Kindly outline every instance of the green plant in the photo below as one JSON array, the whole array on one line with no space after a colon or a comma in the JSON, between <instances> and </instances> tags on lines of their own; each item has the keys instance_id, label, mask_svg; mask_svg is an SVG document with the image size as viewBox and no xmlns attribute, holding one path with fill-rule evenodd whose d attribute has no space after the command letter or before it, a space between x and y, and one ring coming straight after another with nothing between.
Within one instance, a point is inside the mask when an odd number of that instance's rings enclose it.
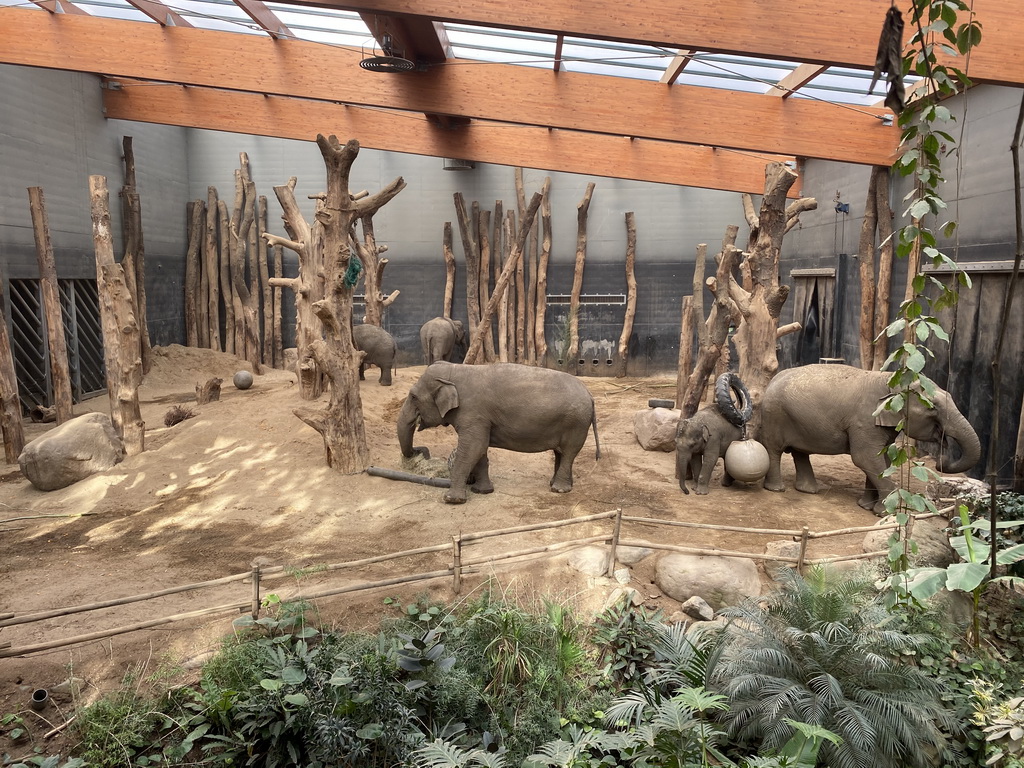
<instances>
[{"instance_id":1,"label":"green plant","mask_svg":"<svg viewBox=\"0 0 1024 768\"><path fill-rule=\"evenodd\" d=\"M897 629L867 577L838 574L815 566L804 578L790 572L782 588L755 602L722 611L733 620L723 635L725 645L713 674L715 690L727 696L731 707L723 716L724 727L740 747L776 755L794 734L794 727L785 724L785 718L830 730L843 740L839 745L826 741L820 745L821 762L834 766L910 767L927 764L927 750L943 748L945 738L938 725L954 730L955 724L942 706L939 687L919 669L903 661L906 655L917 651L924 639Z\"/></svg>"},{"instance_id":2,"label":"green plant","mask_svg":"<svg viewBox=\"0 0 1024 768\"><path fill-rule=\"evenodd\" d=\"M13 713L6 713L0 720L0 728L4 729L8 729L5 734L9 740L16 741L25 736L27 732L24 726L24 720L20 715Z\"/></svg>"},{"instance_id":3,"label":"green plant","mask_svg":"<svg viewBox=\"0 0 1024 768\"><path fill-rule=\"evenodd\" d=\"M15 762L10 763L4 762L5 768L88 768L83 758L73 757L62 762L59 755L48 756L34 755Z\"/></svg>"},{"instance_id":4,"label":"green plant","mask_svg":"<svg viewBox=\"0 0 1024 768\"><path fill-rule=\"evenodd\" d=\"M748 768L813 768L817 765L819 749L827 742L837 746L841 745L841 738L827 729L787 719L783 721L795 730L794 734L777 755L759 756L748 759L745 764Z\"/></svg>"},{"instance_id":5,"label":"green plant","mask_svg":"<svg viewBox=\"0 0 1024 768\"><path fill-rule=\"evenodd\" d=\"M160 762L162 749L153 746L161 720L156 710L156 704L139 698L130 687L122 689L79 710L75 726L80 739L79 754L91 768L119 768L126 765L145 765L151 762Z\"/></svg>"},{"instance_id":6,"label":"green plant","mask_svg":"<svg viewBox=\"0 0 1024 768\"><path fill-rule=\"evenodd\" d=\"M659 611L650 612L641 607L635 607L627 598L623 598L600 614L595 621L594 642L600 649L599 664L605 664L601 673L618 686L626 688L635 687L641 684L644 673L655 657L654 642L657 636L655 627L660 623L661 615Z\"/></svg>"},{"instance_id":7,"label":"green plant","mask_svg":"<svg viewBox=\"0 0 1024 768\"><path fill-rule=\"evenodd\" d=\"M1024 764L1024 697L1018 696L1007 699L997 699L1000 686L989 681L975 680L973 687L975 709L972 720L985 733L985 765L994 765L1000 768L1021 768Z\"/></svg>"}]
</instances>

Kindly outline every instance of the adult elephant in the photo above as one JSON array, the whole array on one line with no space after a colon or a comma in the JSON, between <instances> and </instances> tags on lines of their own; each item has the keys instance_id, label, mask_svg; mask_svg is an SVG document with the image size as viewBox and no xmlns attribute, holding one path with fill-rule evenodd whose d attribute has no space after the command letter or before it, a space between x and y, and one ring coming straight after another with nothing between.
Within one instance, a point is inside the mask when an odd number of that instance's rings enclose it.
<instances>
[{"instance_id":1,"label":"adult elephant","mask_svg":"<svg viewBox=\"0 0 1024 768\"><path fill-rule=\"evenodd\" d=\"M571 491L573 462L586 441L589 430L593 427L597 457L600 457L594 401L588 389L575 377L562 372L517 364L461 365L442 361L431 364L410 390L398 417L397 431L403 457L411 458L416 452L429 457L429 450L413 446L413 431L444 425L451 425L458 434L457 447L450 465L451 486L442 497L446 503L466 502L468 482L475 493L489 493L494 490L489 475L488 448L493 447L528 453L554 451L554 473L549 485L552 491L562 493Z\"/></svg>"},{"instance_id":2,"label":"adult elephant","mask_svg":"<svg viewBox=\"0 0 1024 768\"><path fill-rule=\"evenodd\" d=\"M420 338L426 365L442 360L450 361L456 345L464 343L465 337L463 322L445 317L435 317L422 325L420 331Z\"/></svg>"},{"instance_id":3,"label":"adult elephant","mask_svg":"<svg viewBox=\"0 0 1024 768\"><path fill-rule=\"evenodd\" d=\"M769 469L764 481L764 488L774 491L785 491L780 472L780 457L785 450L792 453L796 470L795 489L809 493L817 493L817 485L809 458L810 454L850 454L855 465L866 473L865 490L857 504L878 513L884 512L883 500L894 488L893 481L881 475L888 465L885 450L896 438L896 426L903 415L886 410L875 413L883 399L892 393L887 383L892 373L863 370L849 366L815 364L786 370L776 375L765 389L762 400L760 440L769 453ZM939 390L932 399L934 407L927 407L915 396L910 396L905 431L913 439L938 442L942 450L936 462L937 471L948 473L963 472L976 464L980 457L980 441L970 422L960 413L948 392ZM951 450L953 443L960 449L958 460Z\"/></svg>"},{"instance_id":4,"label":"adult elephant","mask_svg":"<svg viewBox=\"0 0 1024 768\"><path fill-rule=\"evenodd\" d=\"M384 386L392 386L392 373L397 347L395 340L391 334L379 327L367 324L360 324L352 327L354 346L365 353L364 357L359 366L359 379L363 381L365 367L369 364L376 365L380 370L379 385Z\"/></svg>"}]
</instances>

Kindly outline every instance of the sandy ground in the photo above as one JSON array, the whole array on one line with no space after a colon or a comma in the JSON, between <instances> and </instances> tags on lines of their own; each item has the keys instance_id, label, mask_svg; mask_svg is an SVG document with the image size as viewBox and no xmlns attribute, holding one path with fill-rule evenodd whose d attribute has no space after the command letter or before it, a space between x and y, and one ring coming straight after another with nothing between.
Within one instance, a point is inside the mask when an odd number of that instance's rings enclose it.
<instances>
[{"instance_id":1,"label":"sandy ground","mask_svg":"<svg viewBox=\"0 0 1024 768\"><path fill-rule=\"evenodd\" d=\"M567 519L620 508L632 516L767 528L827 530L875 523L875 516L855 505L864 478L846 457L815 457L820 494L770 493L753 484L722 489L718 467L709 496L682 495L673 476L674 454L642 451L632 432L633 415L653 397L673 398L674 380L583 378L596 398L602 455L596 462L592 437L575 463L575 490L565 495L549 492L552 454L521 454L491 450L491 474L496 491L457 506L441 503L441 489L361 475L347 476L326 467L321 437L292 414L301 402L293 373L270 370L245 392L232 387L231 375L245 365L230 355L172 346L157 349L153 369L140 389L147 451L61 491L39 492L12 466L0 475L0 613L25 614L154 591L249 571L253 563L288 566L292 574L264 582L264 590L282 595L445 568L444 556L423 555L350 573L296 573L299 569L450 542L453 535ZM187 679L196 663L227 633L239 612L228 612L20 657L0 658L0 715L21 710L35 737L72 714L72 700L58 685L72 676L82 679L84 701L116 686L129 669L143 677ZM0 629L0 646L23 647L250 598L250 584L233 584ZM423 368L397 370L393 387L378 386L376 369L369 370L361 392L372 465L401 469L394 420L407 391ZM571 572L561 559L503 568L495 574L498 582L599 606L613 586ZM453 598L450 578L416 585L348 594L316 601L323 620L338 627L362 628L387 611L386 596ZM624 537L762 553L768 537L747 534L632 525ZM479 544L465 556L520 549L608 530L588 524ZM653 605L670 612L676 607L652 584L650 564L634 568L632 585ZM860 552L861 535L812 542L811 556ZM456 445L454 431L443 428L419 433L417 441L443 457ZM221 401L196 407L194 385L216 375L225 379ZM35 688L54 689L51 706L38 716L26 709ZM163 426L165 413L176 404L192 405L196 416L170 428ZM109 407L105 396L76 407L76 414ZM53 425L28 425L29 440ZM792 486L792 462L784 459L784 476ZM481 581L469 577L464 594Z\"/></svg>"}]
</instances>

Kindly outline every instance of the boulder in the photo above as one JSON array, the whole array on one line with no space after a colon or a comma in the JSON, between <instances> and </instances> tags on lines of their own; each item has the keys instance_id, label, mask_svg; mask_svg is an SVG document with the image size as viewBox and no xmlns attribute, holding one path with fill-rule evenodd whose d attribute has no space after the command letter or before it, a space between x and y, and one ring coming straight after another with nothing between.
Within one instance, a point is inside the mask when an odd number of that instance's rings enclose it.
<instances>
[{"instance_id":1,"label":"boulder","mask_svg":"<svg viewBox=\"0 0 1024 768\"><path fill-rule=\"evenodd\" d=\"M746 598L761 595L761 586L758 571L753 561L745 558L676 554L662 555L657 563L655 581L665 594L683 604L693 596L700 596L716 611L725 606L736 605Z\"/></svg>"},{"instance_id":2,"label":"boulder","mask_svg":"<svg viewBox=\"0 0 1024 768\"><path fill-rule=\"evenodd\" d=\"M55 490L68 486L91 475L111 468L124 459L124 446L108 415L100 413L90 413L73 419L57 427L27 444L19 457L19 464L22 472L35 488L46 491Z\"/></svg>"},{"instance_id":3,"label":"boulder","mask_svg":"<svg viewBox=\"0 0 1024 768\"><path fill-rule=\"evenodd\" d=\"M681 609L683 613L695 620L700 621L711 621L714 617L714 611L708 603L702 598L695 595L682 604Z\"/></svg>"},{"instance_id":4,"label":"boulder","mask_svg":"<svg viewBox=\"0 0 1024 768\"><path fill-rule=\"evenodd\" d=\"M680 410L661 408L651 408L637 411L634 417L634 433L639 443L644 450L670 452L675 450L675 433L680 415Z\"/></svg>"},{"instance_id":5,"label":"boulder","mask_svg":"<svg viewBox=\"0 0 1024 768\"><path fill-rule=\"evenodd\" d=\"M944 568L960 559L949 542L948 534L943 530L944 523L937 524L934 519L916 521L911 534L912 540L917 543L918 553L911 558L914 566L931 566ZM893 532L892 528L866 533L863 543L864 553L888 549L888 541ZM891 516L879 520L878 525L896 522L895 518Z\"/></svg>"},{"instance_id":6,"label":"boulder","mask_svg":"<svg viewBox=\"0 0 1024 768\"><path fill-rule=\"evenodd\" d=\"M795 558L799 556L800 548L800 543L789 540L778 540L768 542L765 547L765 554ZM764 560L765 573L774 581L779 581L784 572L794 570L796 564L782 561Z\"/></svg>"},{"instance_id":7,"label":"boulder","mask_svg":"<svg viewBox=\"0 0 1024 768\"><path fill-rule=\"evenodd\" d=\"M653 554L654 550L648 547L640 547L618 546L616 549L616 560L625 565L634 565L638 563Z\"/></svg>"},{"instance_id":8,"label":"boulder","mask_svg":"<svg viewBox=\"0 0 1024 768\"><path fill-rule=\"evenodd\" d=\"M589 546L573 551L568 558L568 564L577 571L589 576L605 576L608 569L608 552L605 548L594 546Z\"/></svg>"}]
</instances>

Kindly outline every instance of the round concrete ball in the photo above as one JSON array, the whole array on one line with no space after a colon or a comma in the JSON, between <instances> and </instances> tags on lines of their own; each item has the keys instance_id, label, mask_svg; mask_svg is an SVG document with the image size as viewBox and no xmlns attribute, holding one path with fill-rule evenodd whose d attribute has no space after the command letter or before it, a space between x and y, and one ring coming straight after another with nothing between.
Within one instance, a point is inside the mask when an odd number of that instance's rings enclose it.
<instances>
[{"instance_id":1,"label":"round concrete ball","mask_svg":"<svg viewBox=\"0 0 1024 768\"><path fill-rule=\"evenodd\" d=\"M240 370L235 373L233 377L233 383L236 388L242 390L246 390L250 388L254 381L253 374L245 370Z\"/></svg>"},{"instance_id":2,"label":"round concrete ball","mask_svg":"<svg viewBox=\"0 0 1024 768\"><path fill-rule=\"evenodd\" d=\"M725 460L726 469L733 478L742 482L755 482L765 476L769 467L769 458L766 450L760 442L751 439L732 442L726 451Z\"/></svg>"}]
</instances>

